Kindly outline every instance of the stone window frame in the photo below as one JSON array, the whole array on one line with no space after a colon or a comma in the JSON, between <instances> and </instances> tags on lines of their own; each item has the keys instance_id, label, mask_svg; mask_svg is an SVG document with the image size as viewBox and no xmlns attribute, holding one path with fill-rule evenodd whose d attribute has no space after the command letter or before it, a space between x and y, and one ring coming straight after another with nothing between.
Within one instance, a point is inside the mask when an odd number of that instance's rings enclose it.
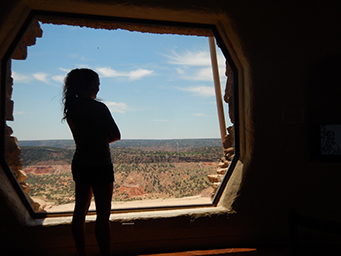
<instances>
[{"instance_id":1,"label":"stone window frame","mask_svg":"<svg viewBox=\"0 0 341 256\"><path fill-rule=\"evenodd\" d=\"M214 24L204 24L185 22L153 20L80 14L32 10L7 50L1 62L1 79L0 134L1 138L0 147L0 163L21 200L24 205L27 209L32 218L43 218L51 216L67 216L72 213L55 213L37 212L35 208L34 203L25 192L25 188L20 183L18 176L14 174L8 163L8 150L15 155L20 151L15 137L10 136L12 133L11 128L6 126L6 121L13 121L13 102L11 99L13 80L11 77L11 70L10 61L13 55L19 49L25 55L28 46L35 44L35 37L33 43L24 42L24 45L21 45L25 40L24 36L33 21L43 19L45 23L72 25L81 26L88 26L87 24L94 22L98 25L88 27L97 28L115 29L124 27L125 30L164 34L196 35L213 36L221 50L226 60L226 70L225 75L229 77L225 89L224 100L229 106L229 116L233 125L227 128L228 133L222 144L224 156L219 164L217 175L219 177L209 177L211 184L215 189L211 204L189 205L184 206L150 207L125 210L131 212L138 211L159 210L208 207L216 207L231 176L237 164L239 156L239 129L238 108L238 71L230 54L217 28ZM112 211L113 212L124 212L125 209ZM38 30L36 37L41 37ZM94 212L89 212L89 214L94 214Z\"/></svg>"}]
</instances>

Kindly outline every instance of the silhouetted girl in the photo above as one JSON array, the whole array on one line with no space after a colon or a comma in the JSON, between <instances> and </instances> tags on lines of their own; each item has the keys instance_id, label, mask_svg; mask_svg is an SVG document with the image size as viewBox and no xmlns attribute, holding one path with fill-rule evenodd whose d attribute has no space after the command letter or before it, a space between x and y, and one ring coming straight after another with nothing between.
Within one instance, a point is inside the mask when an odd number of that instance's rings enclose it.
<instances>
[{"instance_id":1,"label":"silhouetted girl","mask_svg":"<svg viewBox=\"0 0 341 256\"><path fill-rule=\"evenodd\" d=\"M97 73L89 69L81 68L83 69L75 69L69 72L66 77L63 92L64 116L71 130L76 145L76 149L73 157L71 169L76 186L76 200L72 223L72 229L74 238L79 255L86 255L85 248L85 220L93 193L95 200L97 217L96 222L96 237L102 255L110 255L110 225L109 218L110 214L113 189L114 176L113 167L111 160L109 143L120 140L120 132L106 105L100 102L95 100L99 89L99 78Z\"/></svg>"}]
</instances>

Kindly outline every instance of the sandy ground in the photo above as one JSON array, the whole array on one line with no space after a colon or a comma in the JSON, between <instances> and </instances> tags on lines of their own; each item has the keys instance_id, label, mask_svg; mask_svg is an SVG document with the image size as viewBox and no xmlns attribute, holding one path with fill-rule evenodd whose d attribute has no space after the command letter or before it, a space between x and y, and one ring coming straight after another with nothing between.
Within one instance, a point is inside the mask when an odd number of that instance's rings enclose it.
<instances>
[{"instance_id":1,"label":"sandy ground","mask_svg":"<svg viewBox=\"0 0 341 256\"><path fill-rule=\"evenodd\" d=\"M194 197L174 198L160 199L138 200L134 201L122 202L117 201L112 203L112 210L127 209L145 208L152 207L156 207L179 206L194 205L211 204L213 200L209 197L193 196ZM33 198L33 200L40 204L44 208L47 213L66 212L73 211L74 207L74 203L72 203L61 205L54 205L51 203L46 202L38 198ZM95 204L93 201L90 206L90 210L95 210Z\"/></svg>"}]
</instances>

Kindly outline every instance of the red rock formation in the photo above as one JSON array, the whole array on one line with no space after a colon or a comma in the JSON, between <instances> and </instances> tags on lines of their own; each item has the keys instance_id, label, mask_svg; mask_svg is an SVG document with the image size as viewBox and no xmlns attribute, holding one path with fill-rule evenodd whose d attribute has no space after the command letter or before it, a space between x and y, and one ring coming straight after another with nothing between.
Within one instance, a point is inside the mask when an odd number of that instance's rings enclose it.
<instances>
[{"instance_id":1,"label":"red rock formation","mask_svg":"<svg viewBox=\"0 0 341 256\"><path fill-rule=\"evenodd\" d=\"M123 184L120 188L119 187L118 194L126 193L128 194L127 198L130 198L140 196L147 194L142 188L140 185L134 184Z\"/></svg>"}]
</instances>

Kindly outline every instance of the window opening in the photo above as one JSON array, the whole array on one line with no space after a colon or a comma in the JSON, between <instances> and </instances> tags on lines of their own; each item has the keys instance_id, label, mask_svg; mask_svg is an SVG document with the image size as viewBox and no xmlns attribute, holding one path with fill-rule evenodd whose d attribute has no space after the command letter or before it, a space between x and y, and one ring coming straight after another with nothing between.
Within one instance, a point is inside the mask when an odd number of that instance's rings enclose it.
<instances>
[{"instance_id":1,"label":"window opening","mask_svg":"<svg viewBox=\"0 0 341 256\"><path fill-rule=\"evenodd\" d=\"M61 124L61 107L60 102L63 79L68 71L76 67L88 67L93 69L100 75L101 85L99 96L109 107L122 132L123 140L112 145L112 155L115 166L116 183L113 198L113 209L161 207L212 204L212 198L220 183L234 153L231 142L231 133L220 135L214 87L208 40L207 36L196 36L161 34L149 34L124 30L99 30L72 26L35 23L35 33L39 36L37 24L42 27L44 35L29 51L29 57L24 61L12 60L12 76L14 80L14 89L12 98L15 103L14 114L15 121L10 124L14 132L12 138L18 137L23 165L15 167L21 176L18 180L35 205L35 211L57 212L72 211L73 193L74 189L69 165L74 147L71 134L66 124ZM215 79L219 89L225 90L225 58L219 47L217 52L210 53L216 55L219 70L215 70ZM229 159L220 160L223 156L221 145L221 139L228 144ZM218 113L222 104L217 96ZM12 58L20 59L15 56L21 50L17 48ZM215 42L210 38L211 52ZM228 121L227 125L232 132L232 123ZM219 126L222 132L226 129L224 124ZM224 120L224 110L219 115Z\"/></svg>"}]
</instances>

